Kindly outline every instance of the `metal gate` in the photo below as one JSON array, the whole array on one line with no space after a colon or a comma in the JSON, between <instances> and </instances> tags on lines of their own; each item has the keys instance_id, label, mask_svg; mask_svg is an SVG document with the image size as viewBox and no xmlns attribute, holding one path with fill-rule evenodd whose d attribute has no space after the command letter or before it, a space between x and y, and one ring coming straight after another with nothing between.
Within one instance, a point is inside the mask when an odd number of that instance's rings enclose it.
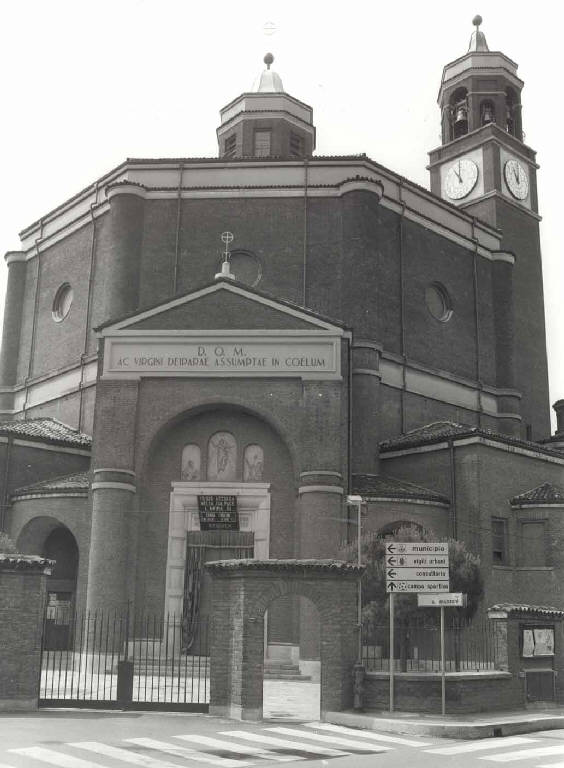
<instances>
[{"instance_id":1,"label":"metal gate","mask_svg":"<svg viewBox=\"0 0 564 768\"><path fill-rule=\"evenodd\" d=\"M207 712L209 707L209 677L208 624L205 619L192 626L189 635L185 620L181 616L171 615L162 616L98 611L79 613L47 606L43 631L39 706L88 707L124 709L157 709Z\"/></svg>"}]
</instances>

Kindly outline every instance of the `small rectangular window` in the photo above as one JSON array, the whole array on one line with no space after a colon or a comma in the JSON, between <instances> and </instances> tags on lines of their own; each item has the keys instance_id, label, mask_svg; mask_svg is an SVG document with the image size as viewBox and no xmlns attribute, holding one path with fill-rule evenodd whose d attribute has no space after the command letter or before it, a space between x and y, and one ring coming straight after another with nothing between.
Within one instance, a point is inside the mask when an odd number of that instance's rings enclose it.
<instances>
[{"instance_id":1,"label":"small rectangular window","mask_svg":"<svg viewBox=\"0 0 564 768\"><path fill-rule=\"evenodd\" d=\"M227 158L235 155L236 147L236 135L234 134L225 139L224 146L224 154Z\"/></svg>"},{"instance_id":2,"label":"small rectangular window","mask_svg":"<svg viewBox=\"0 0 564 768\"><path fill-rule=\"evenodd\" d=\"M290 155L293 157L303 157L303 146L302 137L292 132L290 135Z\"/></svg>"},{"instance_id":3,"label":"small rectangular window","mask_svg":"<svg viewBox=\"0 0 564 768\"><path fill-rule=\"evenodd\" d=\"M546 553L545 534L545 525L544 521L529 521L521 523L520 527L521 541L521 565L525 567L528 566L545 566L547 561Z\"/></svg>"},{"instance_id":4,"label":"small rectangular window","mask_svg":"<svg viewBox=\"0 0 564 768\"><path fill-rule=\"evenodd\" d=\"M492 518L492 560L494 565L504 565L508 563L507 540L507 520L502 518Z\"/></svg>"},{"instance_id":5,"label":"small rectangular window","mask_svg":"<svg viewBox=\"0 0 564 768\"><path fill-rule=\"evenodd\" d=\"M257 130L254 135L254 156L259 157L268 157L271 153L271 134L270 130L263 130L259 131Z\"/></svg>"}]
</instances>

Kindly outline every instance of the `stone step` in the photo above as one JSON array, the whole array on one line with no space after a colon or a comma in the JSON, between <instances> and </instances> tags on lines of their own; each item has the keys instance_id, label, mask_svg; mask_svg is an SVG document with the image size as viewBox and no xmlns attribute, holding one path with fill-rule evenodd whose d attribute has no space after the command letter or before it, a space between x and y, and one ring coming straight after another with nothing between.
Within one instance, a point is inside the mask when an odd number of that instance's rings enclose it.
<instances>
[{"instance_id":1,"label":"stone step","mask_svg":"<svg viewBox=\"0 0 564 768\"><path fill-rule=\"evenodd\" d=\"M311 676L303 675L298 672L297 674L286 672L278 672L270 671L265 669L263 675L263 679L274 680L286 681L303 682L311 681Z\"/></svg>"}]
</instances>

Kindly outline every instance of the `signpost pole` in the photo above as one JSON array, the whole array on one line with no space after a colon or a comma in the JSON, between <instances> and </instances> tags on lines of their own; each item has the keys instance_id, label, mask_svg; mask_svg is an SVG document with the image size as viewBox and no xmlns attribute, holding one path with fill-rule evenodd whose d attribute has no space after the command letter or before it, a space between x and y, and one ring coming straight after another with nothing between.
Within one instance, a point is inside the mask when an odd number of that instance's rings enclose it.
<instances>
[{"instance_id":1,"label":"signpost pole","mask_svg":"<svg viewBox=\"0 0 564 768\"><path fill-rule=\"evenodd\" d=\"M395 665L394 654L394 593L391 591L389 598L390 613L389 618L389 697L389 711L394 712L394 669Z\"/></svg>"},{"instance_id":2,"label":"signpost pole","mask_svg":"<svg viewBox=\"0 0 564 768\"><path fill-rule=\"evenodd\" d=\"M440 610L440 630L441 652L441 690L442 712L443 717L446 713L446 685L445 662L445 645L444 622L444 606L441 605Z\"/></svg>"}]
</instances>

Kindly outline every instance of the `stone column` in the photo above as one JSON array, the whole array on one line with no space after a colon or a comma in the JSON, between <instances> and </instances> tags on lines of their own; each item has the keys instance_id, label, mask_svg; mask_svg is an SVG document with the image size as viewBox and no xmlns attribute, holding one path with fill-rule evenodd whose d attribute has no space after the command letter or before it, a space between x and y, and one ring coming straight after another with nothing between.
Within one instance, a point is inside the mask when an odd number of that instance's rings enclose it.
<instances>
[{"instance_id":1,"label":"stone column","mask_svg":"<svg viewBox=\"0 0 564 768\"><path fill-rule=\"evenodd\" d=\"M138 385L137 381L99 381L97 389L95 431L93 443L92 522L87 597L87 610L122 611L127 607L128 599L127 581L128 569L136 567L130 551L130 519L135 507L136 480L134 466L135 426L137 405Z\"/></svg>"},{"instance_id":2,"label":"stone column","mask_svg":"<svg viewBox=\"0 0 564 768\"><path fill-rule=\"evenodd\" d=\"M108 188L108 196L110 203L110 226L111 250L110 271L107 282L108 292L105 316L107 320L114 319L133 311L138 307L139 295L139 277L144 220L144 188L131 182Z\"/></svg>"},{"instance_id":3,"label":"stone column","mask_svg":"<svg viewBox=\"0 0 564 768\"><path fill-rule=\"evenodd\" d=\"M0 554L0 711L34 710L38 707L41 658L41 648L46 591L46 581L51 572L52 561L38 557L15 554Z\"/></svg>"},{"instance_id":4,"label":"stone column","mask_svg":"<svg viewBox=\"0 0 564 768\"><path fill-rule=\"evenodd\" d=\"M379 363L381 351L378 345L365 341L355 341L353 345L352 392L352 474L379 474L379 458L378 454L380 415L380 382Z\"/></svg>"},{"instance_id":5,"label":"stone column","mask_svg":"<svg viewBox=\"0 0 564 768\"><path fill-rule=\"evenodd\" d=\"M132 514L134 497L136 492L135 473L129 470L109 469L95 469L93 473L92 492L92 522L87 596L87 610L112 611L125 612L128 601L127 578L127 568L129 556L129 518Z\"/></svg>"},{"instance_id":6,"label":"stone column","mask_svg":"<svg viewBox=\"0 0 564 768\"><path fill-rule=\"evenodd\" d=\"M8 277L4 315L2 345L0 356L0 388L12 387L16 382L20 340L23 302L25 289L26 266L25 253L12 251L5 254L5 260L8 267ZM13 392L4 392L0 389L0 409L13 410Z\"/></svg>"},{"instance_id":7,"label":"stone column","mask_svg":"<svg viewBox=\"0 0 564 768\"><path fill-rule=\"evenodd\" d=\"M335 557L343 540L345 528L343 505L343 479L339 472L324 470L309 470L300 474L299 500L298 511L300 519L300 542L299 557L304 558L326 558ZM320 649L320 625L318 612L310 602L301 599L299 614L300 640L300 660L314 661L319 659Z\"/></svg>"}]
</instances>

